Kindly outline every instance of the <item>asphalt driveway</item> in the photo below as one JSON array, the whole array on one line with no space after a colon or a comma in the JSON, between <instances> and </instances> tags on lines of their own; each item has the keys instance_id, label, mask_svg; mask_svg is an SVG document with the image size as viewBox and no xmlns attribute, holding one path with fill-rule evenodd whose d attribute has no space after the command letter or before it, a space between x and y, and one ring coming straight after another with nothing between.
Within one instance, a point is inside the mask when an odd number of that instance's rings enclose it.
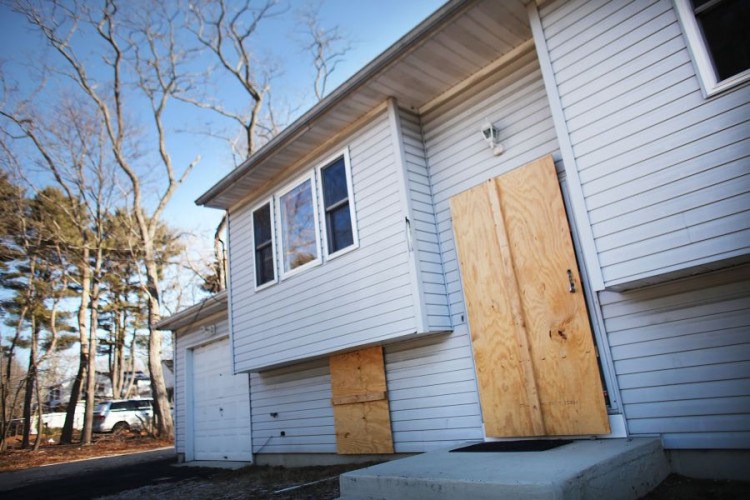
<instances>
[{"instance_id":1,"label":"asphalt driveway","mask_svg":"<svg viewBox=\"0 0 750 500\"><path fill-rule=\"evenodd\" d=\"M174 467L175 459L175 449L170 447L150 451L50 465L19 471L0 473L0 497L7 498L42 499L74 499L93 498L114 494L143 486L179 481L185 479L210 477L222 471L220 469L191 467Z\"/></svg>"}]
</instances>

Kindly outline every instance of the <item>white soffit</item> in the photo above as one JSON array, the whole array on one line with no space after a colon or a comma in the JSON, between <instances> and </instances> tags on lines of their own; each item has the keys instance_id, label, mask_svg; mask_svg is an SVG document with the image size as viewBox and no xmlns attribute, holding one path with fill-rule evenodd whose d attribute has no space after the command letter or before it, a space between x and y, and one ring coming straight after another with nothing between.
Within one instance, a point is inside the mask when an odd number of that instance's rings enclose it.
<instances>
[{"instance_id":1,"label":"white soffit","mask_svg":"<svg viewBox=\"0 0 750 500\"><path fill-rule=\"evenodd\" d=\"M196 200L197 204L215 208L228 209L273 180L280 172L302 160L311 152L345 130L379 104L394 97L401 106L415 111L477 73L532 37L524 2L520 0L455 0L446 4L321 101L242 164Z\"/></svg>"}]
</instances>

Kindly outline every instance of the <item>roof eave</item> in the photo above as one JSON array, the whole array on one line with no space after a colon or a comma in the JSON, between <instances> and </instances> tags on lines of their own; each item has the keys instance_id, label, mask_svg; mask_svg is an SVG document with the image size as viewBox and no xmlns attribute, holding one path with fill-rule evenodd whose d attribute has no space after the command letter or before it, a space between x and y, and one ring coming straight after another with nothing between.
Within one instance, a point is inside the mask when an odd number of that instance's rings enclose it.
<instances>
[{"instance_id":1,"label":"roof eave","mask_svg":"<svg viewBox=\"0 0 750 500\"><path fill-rule=\"evenodd\" d=\"M257 165L277 152L318 119L334 108L341 101L399 59L408 53L411 48L422 41L432 31L471 3L475 0L450 0L383 52L363 68L315 105L256 152L194 201L197 205L228 210L229 206L216 199L238 180L246 175Z\"/></svg>"},{"instance_id":2,"label":"roof eave","mask_svg":"<svg viewBox=\"0 0 750 500\"><path fill-rule=\"evenodd\" d=\"M160 330L169 330L174 331L227 310L228 298L228 294L226 290L205 299L200 302L178 312L157 322L155 327Z\"/></svg>"}]
</instances>

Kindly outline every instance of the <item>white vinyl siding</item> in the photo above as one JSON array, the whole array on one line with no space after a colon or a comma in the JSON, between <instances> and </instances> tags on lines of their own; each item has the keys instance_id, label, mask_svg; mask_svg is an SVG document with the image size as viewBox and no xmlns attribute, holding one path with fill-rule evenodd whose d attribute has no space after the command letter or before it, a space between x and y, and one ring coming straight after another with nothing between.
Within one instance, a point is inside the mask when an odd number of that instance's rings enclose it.
<instances>
[{"instance_id":1,"label":"white vinyl siding","mask_svg":"<svg viewBox=\"0 0 750 500\"><path fill-rule=\"evenodd\" d=\"M386 347L386 356L394 437L397 451L424 451L440 446L448 446L459 441L481 440L483 435L471 344L465 313L464 301L454 242L449 203L451 197L494 177L549 154L559 158L556 135L538 62L532 50L484 81L428 113L422 117L426 156L435 210L439 246L443 263L454 332L440 342L431 343L412 350L397 350L400 346ZM481 125L488 120L493 121L500 131L500 141L506 150L501 156L495 156L481 135ZM425 352L425 358L414 356L419 351Z\"/></svg>"},{"instance_id":2,"label":"white vinyl siding","mask_svg":"<svg viewBox=\"0 0 750 500\"><path fill-rule=\"evenodd\" d=\"M496 176L526 164L548 154L552 154L559 158L556 135L538 63L534 52L530 51L469 92L423 116L425 144L434 200L439 239L446 279L452 322L455 328L466 323L464 302L454 243L449 203L451 197ZM498 127L505 152L499 156L494 155L482 137L481 125L489 119Z\"/></svg>"},{"instance_id":3,"label":"white vinyl siding","mask_svg":"<svg viewBox=\"0 0 750 500\"><path fill-rule=\"evenodd\" d=\"M257 454L274 453L336 453L336 443L333 412L331 404L330 372L327 358L274 370L250 374L252 420L253 424L253 452Z\"/></svg>"},{"instance_id":4,"label":"white vinyl siding","mask_svg":"<svg viewBox=\"0 0 750 500\"><path fill-rule=\"evenodd\" d=\"M379 115L346 142L349 147L353 190L351 197L357 220L359 248L290 277L275 285L255 293L253 289L253 262L250 209L243 208L230 212L231 234L230 240L232 284L231 302L236 371L254 370L328 354L344 349L393 339L416 333L415 311L409 274L408 253L402 204L389 125L385 115ZM299 168L310 168L344 147L340 143L320 158ZM270 193L258 193L260 201Z\"/></svg>"},{"instance_id":5,"label":"white vinyl siding","mask_svg":"<svg viewBox=\"0 0 750 500\"><path fill-rule=\"evenodd\" d=\"M680 276L750 252L750 88L747 83L708 100L703 96L672 2L665 0L596 2L579 0L547 4L540 14L587 207L606 287L629 288Z\"/></svg>"},{"instance_id":6,"label":"white vinyl siding","mask_svg":"<svg viewBox=\"0 0 750 500\"><path fill-rule=\"evenodd\" d=\"M386 345L384 353L388 393L395 452L400 453L415 453L482 439L481 418L471 359L471 350L466 335L441 335L433 337ZM255 454L290 453L336 453L335 425L331 403L330 371L327 358L250 374L252 419L253 425L253 450Z\"/></svg>"},{"instance_id":7,"label":"white vinyl siding","mask_svg":"<svg viewBox=\"0 0 750 500\"><path fill-rule=\"evenodd\" d=\"M408 189L412 211L412 220L414 239L412 243L419 253L419 278L422 282L424 306L426 310L427 323L426 327L428 331L446 331L451 328L450 315L445 285L445 278L442 263L429 176L425 155L420 123L418 117L404 110L400 110L399 115L403 143L405 167L407 171Z\"/></svg>"},{"instance_id":8,"label":"white vinyl siding","mask_svg":"<svg viewBox=\"0 0 750 500\"><path fill-rule=\"evenodd\" d=\"M744 266L629 292L604 292L599 295L630 433L648 435L661 434L666 448L750 448L750 313L750 266Z\"/></svg>"},{"instance_id":9,"label":"white vinyl siding","mask_svg":"<svg viewBox=\"0 0 750 500\"><path fill-rule=\"evenodd\" d=\"M394 448L397 453L414 453L456 445L467 441L483 439L481 415L476 387L469 336L464 332L401 343L386 345L384 353Z\"/></svg>"},{"instance_id":10,"label":"white vinyl siding","mask_svg":"<svg viewBox=\"0 0 750 500\"><path fill-rule=\"evenodd\" d=\"M187 348L209 339L207 330L202 330L201 326L205 325L211 329L210 339L225 337L229 334L226 317L198 324L178 330L175 335L174 363L175 383L174 392L175 448L177 453L186 453L186 423L187 419L186 408L186 352Z\"/></svg>"}]
</instances>

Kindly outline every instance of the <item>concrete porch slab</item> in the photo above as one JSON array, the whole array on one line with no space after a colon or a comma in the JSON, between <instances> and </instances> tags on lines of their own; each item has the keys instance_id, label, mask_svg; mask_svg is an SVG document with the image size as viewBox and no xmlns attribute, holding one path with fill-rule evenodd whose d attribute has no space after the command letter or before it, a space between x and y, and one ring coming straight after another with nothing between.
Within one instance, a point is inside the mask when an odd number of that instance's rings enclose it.
<instances>
[{"instance_id":1,"label":"concrete porch slab","mask_svg":"<svg viewBox=\"0 0 750 500\"><path fill-rule=\"evenodd\" d=\"M430 452L343 474L340 478L341 498L347 500L374 499L397 499L424 500L468 498L472 500L507 498L518 499L597 499L617 500L637 499L657 486L669 474L669 466L659 439L655 438L583 440L542 452L495 452L451 453L447 450Z\"/></svg>"}]
</instances>

